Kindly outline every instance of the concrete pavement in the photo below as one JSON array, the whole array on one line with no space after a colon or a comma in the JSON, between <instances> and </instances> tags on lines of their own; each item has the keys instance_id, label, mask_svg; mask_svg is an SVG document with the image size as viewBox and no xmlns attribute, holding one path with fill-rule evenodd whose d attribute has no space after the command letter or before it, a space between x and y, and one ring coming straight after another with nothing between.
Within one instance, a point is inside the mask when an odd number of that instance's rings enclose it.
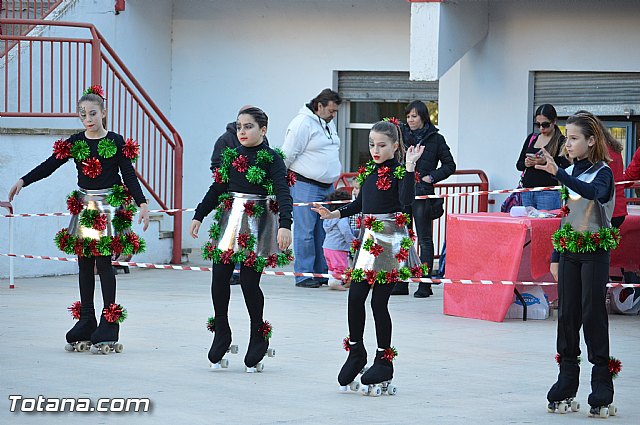
<instances>
[{"instance_id":1,"label":"concrete pavement","mask_svg":"<svg viewBox=\"0 0 640 425\"><path fill-rule=\"evenodd\" d=\"M65 308L78 298L77 275L16 280L16 289L8 289L8 280L0 280L0 413L0 424L51 424L86 421L93 424L119 423L190 424L274 424L278 423L313 424L381 423L408 424L426 423L441 424L575 424L587 421L590 367L584 360L578 397L582 405L581 412L563 415L546 413L546 392L556 378L555 351L555 320L508 320L502 324L442 315L442 287L434 287L435 295L428 299L415 299L411 296L392 296L390 307L394 322L393 343L400 353L394 364L398 395L375 398L337 391L336 375L346 356L340 345L347 334L346 309L347 293L328 290L295 288L292 278L264 277L262 286L266 297L265 318L275 326L271 344L278 356L265 359L265 372L247 375L243 370L243 358L248 340L248 318L239 286L233 286L229 313L235 343L241 347L239 355L228 355L230 368L211 372L206 356L212 337L204 325L212 311L209 288L210 273L181 271L132 269L131 275L118 275L118 301L129 310L129 317L121 327L120 340L125 346L123 354L98 355L64 352L64 334L74 323ZM610 316L612 354L623 361L622 375L615 381L618 416L607 419L612 424L636 424L640 419L640 337L638 317ZM150 397L152 405L150 413L10 413L9 394L27 397L88 397L94 401L101 397ZM376 346L372 317L368 307L365 343L371 359ZM97 285L96 304L102 302Z\"/></svg>"}]
</instances>

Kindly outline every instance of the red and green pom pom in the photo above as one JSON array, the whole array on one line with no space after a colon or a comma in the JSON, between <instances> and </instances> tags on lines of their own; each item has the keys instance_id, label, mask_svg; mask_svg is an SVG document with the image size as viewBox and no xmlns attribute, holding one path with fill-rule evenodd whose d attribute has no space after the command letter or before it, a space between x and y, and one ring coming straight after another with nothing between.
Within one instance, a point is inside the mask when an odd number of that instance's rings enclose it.
<instances>
[{"instance_id":1,"label":"red and green pom pom","mask_svg":"<svg viewBox=\"0 0 640 425\"><path fill-rule=\"evenodd\" d=\"M119 304L111 303L108 308L104 308L102 313L106 320L111 323L122 323L127 317L127 310Z\"/></svg>"},{"instance_id":2,"label":"red and green pom pom","mask_svg":"<svg viewBox=\"0 0 640 425\"><path fill-rule=\"evenodd\" d=\"M414 177L415 183L420 183L421 181L421 177L420 173L416 170L415 172L414 170Z\"/></svg>"},{"instance_id":3,"label":"red and green pom pom","mask_svg":"<svg viewBox=\"0 0 640 425\"><path fill-rule=\"evenodd\" d=\"M239 155L232 163L232 166L239 172L243 173L247 171L249 167L249 162L247 157L243 155Z\"/></svg>"},{"instance_id":4,"label":"red and green pom pom","mask_svg":"<svg viewBox=\"0 0 640 425\"><path fill-rule=\"evenodd\" d=\"M127 205L125 208L117 209L111 222L116 233L121 233L127 229L131 228L133 217L137 210L133 205Z\"/></svg>"},{"instance_id":5,"label":"red and green pom pom","mask_svg":"<svg viewBox=\"0 0 640 425\"><path fill-rule=\"evenodd\" d=\"M93 228L96 219L100 214L100 212L96 210L90 210L84 209L80 215L79 220L80 224L84 227L89 229Z\"/></svg>"},{"instance_id":6,"label":"red and green pom pom","mask_svg":"<svg viewBox=\"0 0 640 425\"><path fill-rule=\"evenodd\" d=\"M279 211L279 205L277 201L275 200L269 200L268 203L268 207L270 212L274 214L277 214Z\"/></svg>"},{"instance_id":7,"label":"red and green pom pom","mask_svg":"<svg viewBox=\"0 0 640 425\"><path fill-rule=\"evenodd\" d=\"M396 179L401 180L404 178L406 171L405 167L403 166L397 166L394 171L394 177L396 177Z\"/></svg>"},{"instance_id":8,"label":"red and green pom pom","mask_svg":"<svg viewBox=\"0 0 640 425\"><path fill-rule=\"evenodd\" d=\"M104 158L110 158L114 156L117 152L117 148L113 140L105 138L100 140L98 144L98 154Z\"/></svg>"},{"instance_id":9,"label":"red and green pom pom","mask_svg":"<svg viewBox=\"0 0 640 425\"><path fill-rule=\"evenodd\" d=\"M105 98L105 94L103 89L101 85L96 84L91 86L84 90L83 95L94 94L99 96L104 99Z\"/></svg>"},{"instance_id":10,"label":"red and green pom pom","mask_svg":"<svg viewBox=\"0 0 640 425\"><path fill-rule=\"evenodd\" d=\"M240 233L237 238L238 244L241 248L250 250L254 250L253 249L255 245L256 239L254 235L247 233Z\"/></svg>"},{"instance_id":11,"label":"red and green pom pom","mask_svg":"<svg viewBox=\"0 0 640 425\"><path fill-rule=\"evenodd\" d=\"M613 379L617 378L617 377L621 370L622 366L621 362L618 358L610 357L608 363L608 369L611 374Z\"/></svg>"},{"instance_id":12,"label":"red and green pom pom","mask_svg":"<svg viewBox=\"0 0 640 425\"><path fill-rule=\"evenodd\" d=\"M77 140L79 141L74 142L70 149L71 156L77 161L81 162L88 158L90 154L90 149L86 141L82 140Z\"/></svg>"},{"instance_id":13,"label":"red and green pom pom","mask_svg":"<svg viewBox=\"0 0 640 425\"><path fill-rule=\"evenodd\" d=\"M112 207L117 207L131 203L132 199L131 195L126 188L122 185L116 184L111 189L109 194L107 195L106 200Z\"/></svg>"},{"instance_id":14,"label":"red and green pom pom","mask_svg":"<svg viewBox=\"0 0 640 425\"><path fill-rule=\"evenodd\" d=\"M367 177L374 171L375 167L375 161L371 160L367 162L365 166L360 166L358 169L358 175L356 179L359 183L361 187L362 186Z\"/></svg>"},{"instance_id":15,"label":"red and green pom pom","mask_svg":"<svg viewBox=\"0 0 640 425\"><path fill-rule=\"evenodd\" d=\"M399 126L399 121L397 118L393 117L387 117L383 118L383 121L391 123L395 125L395 126Z\"/></svg>"},{"instance_id":16,"label":"red and green pom pom","mask_svg":"<svg viewBox=\"0 0 640 425\"><path fill-rule=\"evenodd\" d=\"M409 250L412 247L413 243L412 239L408 237L403 237L401 240L400 245L401 249Z\"/></svg>"},{"instance_id":17,"label":"red and green pom pom","mask_svg":"<svg viewBox=\"0 0 640 425\"><path fill-rule=\"evenodd\" d=\"M209 332L214 333L215 331L215 319L214 317L210 317L207 319L207 323L206 325Z\"/></svg>"},{"instance_id":18,"label":"red and green pom pom","mask_svg":"<svg viewBox=\"0 0 640 425\"><path fill-rule=\"evenodd\" d=\"M67 308L74 320L79 320L81 316L81 302L79 301L75 301L72 305Z\"/></svg>"},{"instance_id":19,"label":"red and green pom pom","mask_svg":"<svg viewBox=\"0 0 640 425\"><path fill-rule=\"evenodd\" d=\"M374 243L370 248L368 251L375 257L377 258L383 251L384 253L384 248L380 245L376 243Z\"/></svg>"},{"instance_id":20,"label":"red and green pom pom","mask_svg":"<svg viewBox=\"0 0 640 425\"><path fill-rule=\"evenodd\" d=\"M107 236L103 236L97 241L96 245L96 249L98 253L99 251L100 256L110 256L111 254L111 245L112 241L111 237Z\"/></svg>"},{"instance_id":21,"label":"red and green pom pom","mask_svg":"<svg viewBox=\"0 0 640 425\"><path fill-rule=\"evenodd\" d=\"M266 171L259 167L254 165L249 167L246 173L246 178L249 183L256 184L258 185L263 183L263 181L266 177Z\"/></svg>"},{"instance_id":22,"label":"red and green pom pom","mask_svg":"<svg viewBox=\"0 0 640 425\"><path fill-rule=\"evenodd\" d=\"M71 143L66 140L60 139L54 142L53 150L53 154L57 160L63 160L68 159L71 155Z\"/></svg>"},{"instance_id":23,"label":"red and green pom pom","mask_svg":"<svg viewBox=\"0 0 640 425\"><path fill-rule=\"evenodd\" d=\"M233 259L234 252L231 248L227 250L222 252L220 256L220 262L224 264L231 264Z\"/></svg>"},{"instance_id":24,"label":"red and green pom pom","mask_svg":"<svg viewBox=\"0 0 640 425\"><path fill-rule=\"evenodd\" d=\"M416 238L415 231L414 233L413 229L409 228L407 231L408 235L411 240L411 241L415 242Z\"/></svg>"},{"instance_id":25,"label":"red and green pom pom","mask_svg":"<svg viewBox=\"0 0 640 425\"><path fill-rule=\"evenodd\" d=\"M273 160L273 156L269 151L265 149L261 149L256 155L256 164L269 164L274 161Z\"/></svg>"},{"instance_id":26,"label":"red and green pom pom","mask_svg":"<svg viewBox=\"0 0 640 425\"><path fill-rule=\"evenodd\" d=\"M213 172L212 177L215 183L224 183L223 178L221 173L220 168L215 168Z\"/></svg>"},{"instance_id":27,"label":"red and green pom pom","mask_svg":"<svg viewBox=\"0 0 640 425\"><path fill-rule=\"evenodd\" d=\"M297 180L297 177L294 171L288 170L286 177L287 183L289 187L293 187L295 184Z\"/></svg>"},{"instance_id":28,"label":"red and green pom pom","mask_svg":"<svg viewBox=\"0 0 640 425\"><path fill-rule=\"evenodd\" d=\"M272 336L273 327L272 326L268 321L264 321L260 327L259 326L258 332L264 337L265 341L268 341Z\"/></svg>"},{"instance_id":29,"label":"red and green pom pom","mask_svg":"<svg viewBox=\"0 0 640 425\"><path fill-rule=\"evenodd\" d=\"M350 351L350 336L348 336L343 339L343 347L346 352Z\"/></svg>"},{"instance_id":30,"label":"red and green pom pom","mask_svg":"<svg viewBox=\"0 0 640 425\"><path fill-rule=\"evenodd\" d=\"M256 216L257 217L261 216L265 212L264 207L260 205L255 203L255 201L248 201L243 204L244 212L245 213L250 217Z\"/></svg>"},{"instance_id":31,"label":"red and green pom pom","mask_svg":"<svg viewBox=\"0 0 640 425\"><path fill-rule=\"evenodd\" d=\"M562 185L560 190L561 200L564 201L568 200L569 198L569 192L567 187L563 185Z\"/></svg>"},{"instance_id":32,"label":"red and green pom pom","mask_svg":"<svg viewBox=\"0 0 640 425\"><path fill-rule=\"evenodd\" d=\"M410 219L410 215L405 213L396 213L394 219L395 217L395 222L397 226L401 227L409 225L411 221Z\"/></svg>"},{"instance_id":33,"label":"red and green pom pom","mask_svg":"<svg viewBox=\"0 0 640 425\"><path fill-rule=\"evenodd\" d=\"M387 166L382 166L378 168L377 173L377 174L379 177L387 175L390 173L390 168Z\"/></svg>"},{"instance_id":34,"label":"red and green pom pom","mask_svg":"<svg viewBox=\"0 0 640 425\"><path fill-rule=\"evenodd\" d=\"M67 197L67 208L72 215L77 215L83 210L84 206L80 200L78 191L73 191Z\"/></svg>"},{"instance_id":35,"label":"red and green pom pom","mask_svg":"<svg viewBox=\"0 0 640 425\"><path fill-rule=\"evenodd\" d=\"M278 260L277 258L278 266L281 267L286 266L294 260L293 252L289 249L288 249L278 254Z\"/></svg>"},{"instance_id":36,"label":"red and green pom pom","mask_svg":"<svg viewBox=\"0 0 640 425\"><path fill-rule=\"evenodd\" d=\"M140 152L140 146L137 141L130 138L127 138L123 146L122 150L123 156L129 159L133 162L137 160Z\"/></svg>"},{"instance_id":37,"label":"red and green pom pom","mask_svg":"<svg viewBox=\"0 0 640 425\"><path fill-rule=\"evenodd\" d=\"M386 283L394 283L399 281L399 273L397 269L393 268L392 270L385 273L385 279Z\"/></svg>"},{"instance_id":38,"label":"red and green pom pom","mask_svg":"<svg viewBox=\"0 0 640 425\"><path fill-rule=\"evenodd\" d=\"M102 172L102 165L98 159L93 157L82 161L82 171L87 177L91 178L95 178L99 176Z\"/></svg>"},{"instance_id":39,"label":"red and green pom pom","mask_svg":"<svg viewBox=\"0 0 640 425\"><path fill-rule=\"evenodd\" d=\"M353 269L351 272L351 278L353 282L365 281L365 274L363 270L361 269Z\"/></svg>"},{"instance_id":40,"label":"red and green pom pom","mask_svg":"<svg viewBox=\"0 0 640 425\"><path fill-rule=\"evenodd\" d=\"M282 160L286 159L286 155L279 147L275 147L274 150L280 157Z\"/></svg>"},{"instance_id":41,"label":"red and green pom pom","mask_svg":"<svg viewBox=\"0 0 640 425\"><path fill-rule=\"evenodd\" d=\"M373 230L375 232L380 232L384 230L384 223L381 221L376 219L374 216L369 215L364 218L364 224L365 228Z\"/></svg>"},{"instance_id":42,"label":"red and green pom pom","mask_svg":"<svg viewBox=\"0 0 640 425\"><path fill-rule=\"evenodd\" d=\"M409 252L408 249L402 248L401 247L399 251L395 256L395 257L398 263L401 263L406 262L409 256Z\"/></svg>"},{"instance_id":43,"label":"red and green pom pom","mask_svg":"<svg viewBox=\"0 0 640 425\"><path fill-rule=\"evenodd\" d=\"M370 270L365 270L364 273L366 281L371 285L374 285L376 280L377 275L377 271L372 269Z\"/></svg>"},{"instance_id":44,"label":"red and green pom pom","mask_svg":"<svg viewBox=\"0 0 640 425\"><path fill-rule=\"evenodd\" d=\"M388 175L383 175L385 176L379 176L376 182L376 187L380 190L385 191L391 188L391 180Z\"/></svg>"},{"instance_id":45,"label":"red and green pom pom","mask_svg":"<svg viewBox=\"0 0 640 425\"><path fill-rule=\"evenodd\" d=\"M350 250L352 253L356 253L360 248L361 244L361 241L358 239L354 239L351 243Z\"/></svg>"},{"instance_id":46,"label":"red and green pom pom","mask_svg":"<svg viewBox=\"0 0 640 425\"><path fill-rule=\"evenodd\" d=\"M383 359L387 360L387 361L391 362L398 356L398 352L396 348L395 347L385 348L383 355Z\"/></svg>"},{"instance_id":47,"label":"red and green pom pom","mask_svg":"<svg viewBox=\"0 0 640 425\"><path fill-rule=\"evenodd\" d=\"M107 218L105 214L99 214L94 220L92 228L98 231L103 231L106 229L107 225Z\"/></svg>"},{"instance_id":48,"label":"red and green pom pom","mask_svg":"<svg viewBox=\"0 0 640 425\"><path fill-rule=\"evenodd\" d=\"M398 273L399 273L399 279L403 281L405 281L412 277L411 269L409 267L405 266L404 266L402 267L401 267Z\"/></svg>"}]
</instances>

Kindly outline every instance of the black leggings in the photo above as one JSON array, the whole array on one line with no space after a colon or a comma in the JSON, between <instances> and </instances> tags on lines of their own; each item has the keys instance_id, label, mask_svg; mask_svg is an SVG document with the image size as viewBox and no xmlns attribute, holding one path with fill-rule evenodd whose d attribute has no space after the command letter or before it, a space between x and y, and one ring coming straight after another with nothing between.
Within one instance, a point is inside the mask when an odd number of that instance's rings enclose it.
<instances>
[{"instance_id":1,"label":"black leggings","mask_svg":"<svg viewBox=\"0 0 640 425\"><path fill-rule=\"evenodd\" d=\"M388 302L395 283L379 284L375 283L373 287L371 303L375 323L377 343L379 348L389 348L391 345L392 321L388 309ZM366 313L365 312L365 302L370 290L371 286L367 281L357 281L351 283L348 298L348 313L349 335L351 340L355 342L359 342L363 340Z\"/></svg>"},{"instance_id":2,"label":"black leggings","mask_svg":"<svg viewBox=\"0 0 640 425\"><path fill-rule=\"evenodd\" d=\"M78 257L80 299L83 307L90 308L94 306L95 277L94 270L95 266L100 277L101 288L104 307L107 308L111 303L115 303L116 291L116 280L112 265L110 256L89 257L83 257Z\"/></svg>"},{"instance_id":3,"label":"black leggings","mask_svg":"<svg viewBox=\"0 0 640 425\"><path fill-rule=\"evenodd\" d=\"M587 347L589 362L596 365L607 365L609 357L608 317L605 304L610 258L610 252L599 249L593 253L564 253L560 255L558 281L558 297L559 302L558 311L557 350L562 357L569 358L575 358L580 355L580 340L579 331L582 326Z\"/></svg>"},{"instance_id":4,"label":"black leggings","mask_svg":"<svg viewBox=\"0 0 640 425\"><path fill-rule=\"evenodd\" d=\"M259 285L261 277L261 273L257 272L253 268L241 265L240 272L240 280L246 306L249 313L250 319L252 324L262 323L263 317L264 297ZM230 280L236 264L214 264L211 290L211 294L216 318L222 317L227 318L230 295Z\"/></svg>"},{"instance_id":5,"label":"black leggings","mask_svg":"<svg viewBox=\"0 0 640 425\"><path fill-rule=\"evenodd\" d=\"M415 224L420 252L420 261L427 264L429 268L429 273L432 274L434 254L433 231L433 220L430 219L431 213L431 207L429 201L425 199L423 200L417 200L413 203L412 208L413 219Z\"/></svg>"}]
</instances>

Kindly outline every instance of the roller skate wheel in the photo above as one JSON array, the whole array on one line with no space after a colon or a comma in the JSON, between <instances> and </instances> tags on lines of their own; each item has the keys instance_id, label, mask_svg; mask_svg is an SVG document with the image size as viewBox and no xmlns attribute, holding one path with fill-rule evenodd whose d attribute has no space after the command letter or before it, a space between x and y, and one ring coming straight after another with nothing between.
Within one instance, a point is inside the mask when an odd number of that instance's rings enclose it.
<instances>
[{"instance_id":1,"label":"roller skate wheel","mask_svg":"<svg viewBox=\"0 0 640 425\"><path fill-rule=\"evenodd\" d=\"M375 397L379 397L382 393L382 389L380 386L376 385L371 392L371 396L372 395Z\"/></svg>"},{"instance_id":2,"label":"roller skate wheel","mask_svg":"<svg viewBox=\"0 0 640 425\"><path fill-rule=\"evenodd\" d=\"M387 388L387 394L392 396L397 394L397 388L395 385L389 384Z\"/></svg>"},{"instance_id":3,"label":"roller skate wheel","mask_svg":"<svg viewBox=\"0 0 640 425\"><path fill-rule=\"evenodd\" d=\"M609 416L609 409L606 407L601 407L600 409L599 416L602 418L608 418Z\"/></svg>"},{"instance_id":4,"label":"roller skate wheel","mask_svg":"<svg viewBox=\"0 0 640 425\"><path fill-rule=\"evenodd\" d=\"M121 353L123 350L123 344L119 343L118 343L114 345L114 351L117 353Z\"/></svg>"},{"instance_id":5,"label":"roller skate wheel","mask_svg":"<svg viewBox=\"0 0 640 425\"><path fill-rule=\"evenodd\" d=\"M360 383L355 381L354 380L351 384L350 382L349 389L352 391L356 392L358 391L360 387Z\"/></svg>"},{"instance_id":6,"label":"roller skate wheel","mask_svg":"<svg viewBox=\"0 0 640 425\"><path fill-rule=\"evenodd\" d=\"M369 385L363 385L360 387L360 391L362 395L367 396L369 395Z\"/></svg>"},{"instance_id":7,"label":"roller skate wheel","mask_svg":"<svg viewBox=\"0 0 640 425\"><path fill-rule=\"evenodd\" d=\"M233 354L237 354L239 350L238 347L238 345L231 345L227 351Z\"/></svg>"},{"instance_id":8,"label":"roller skate wheel","mask_svg":"<svg viewBox=\"0 0 640 425\"><path fill-rule=\"evenodd\" d=\"M262 372L264 369L264 364L262 363L258 363L255 367L256 371L258 372Z\"/></svg>"},{"instance_id":9,"label":"roller skate wheel","mask_svg":"<svg viewBox=\"0 0 640 425\"><path fill-rule=\"evenodd\" d=\"M84 342L80 342L79 344L78 342L76 349L80 352L88 351L88 350L90 346L88 343Z\"/></svg>"},{"instance_id":10,"label":"roller skate wheel","mask_svg":"<svg viewBox=\"0 0 640 425\"><path fill-rule=\"evenodd\" d=\"M612 416L616 416L617 414L617 407L613 405L609 405L609 415Z\"/></svg>"},{"instance_id":11,"label":"roller skate wheel","mask_svg":"<svg viewBox=\"0 0 640 425\"><path fill-rule=\"evenodd\" d=\"M90 348L90 352L93 354L97 354L100 353L100 348L98 346L92 345Z\"/></svg>"},{"instance_id":12,"label":"roller skate wheel","mask_svg":"<svg viewBox=\"0 0 640 425\"><path fill-rule=\"evenodd\" d=\"M220 367L223 368L228 368L229 363L228 359L221 359L221 361L219 363Z\"/></svg>"},{"instance_id":13,"label":"roller skate wheel","mask_svg":"<svg viewBox=\"0 0 640 425\"><path fill-rule=\"evenodd\" d=\"M568 406L566 402L560 402L557 407L558 413L564 414L567 413L568 409Z\"/></svg>"},{"instance_id":14,"label":"roller skate wheel","mask_svg":"<svg viewBox=\"0 0 640 425\"><path fill-rule=\"evenodd\" d=\"M100 348L100 352L104 355L108 354L111 350L109 346L107 345L102 345Z\"/></svg>"},{"instance_id":15,"label":"roller skate wheel","mask_svg":"<svg viewBox=\"0 0 640 425\"><path fill-rule=\"evenodd\" d=\"M269 348L267 351L267 356L270 357L275 357L276 353L276 352L274 348Z\"/></svg>"},{"instance_id":16,"label":"roller skate wheel","mask_svg":"<svg viewBox=\"0 0 640 425\"><path fill-rule=\"evenodd\" d=\"M221 367L220 363L219 362L217 363L212 363L210 364L210 368L213 370L220 369Z\"/></svg>"},{"instance_id":17,"label":"roller skate wheel","mask_svg":"<svg viewBox=\"0 0 640 425\"><path fill-rule=\"evenodd\" d=\"M348 386L339 386L339 392L347 392L349 388Z\"/></svg>"},{"instance_id":18,"label":"roller skate wheel","mask_svg":"<svg viewBox=\"0 0 640 425\"><path fill-rule=\"evenodd\" d=\"M65 351L69 352L73 352L74 350L74 346L72 344L68 343L64 346Z\"/></svg>"},{"instance_id":19,"label":"roller skate wheel","mask_svg":"<svg viewBox=\"0 0 640 425\"><path fill-rule=\"evenodd\" d=\"M551 402L549 404L548 402L547 411L550 413L555 413L555 403Z\"/></svg>"},{"instance_id":20,"label":"roller skate wheel","mask_svg":"<svg viewBox=\"0 0 640 425\"><path fill-rule=\"evenodd\" d=\"M249 367L245 366L245 372L248 373L253 373L257 372L256 368L254 367Z\"/></svg>"},{"instance_id":21,"label":"roller skate wheel","mask_svg":"<svg viewBox=\"0 0 640 425\"><path fill-rule=\"evenodd\" d=\"M572 400L571 403L570 408L572 412L578 412L580 409L580 404L578 401Z\"/></svg>"}]
</instances>

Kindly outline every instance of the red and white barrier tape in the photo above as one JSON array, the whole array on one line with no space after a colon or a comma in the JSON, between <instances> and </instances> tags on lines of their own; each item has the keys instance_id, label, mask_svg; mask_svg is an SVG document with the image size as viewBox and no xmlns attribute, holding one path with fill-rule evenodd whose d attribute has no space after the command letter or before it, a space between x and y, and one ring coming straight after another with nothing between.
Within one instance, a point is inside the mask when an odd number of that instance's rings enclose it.
<instances>
[{"instance_id":1,"label":"red and white barrier tape","mask_svg":"<svg viewBox=\"0 0 640 425\"><path fill-rule=\"evenodd\" d=\"M417 278L411 278L407 281L439 284L444 283L474 284L489 285L496 284L509 285L538 286L551 286L558 284L555 282L531 282L525 281L521 282L505 281L475 280L459 279L461 280L445 279ZM165 269L187 271L212 271L212 267L201 267L161 264L129 262L112 261L112 265L158 269ZM28 255L15 254L11 253L0 253L0 256L17 258L46 260L70 262L77 262L77 257L59 257ZM269 276L291 276L306 277L331 278L342 277L335 275L327 274L305 273L301 273L277 271L263 271L262 274ZM640 284L632 284L611 282L606 285L609 287L640 287Z\"/></svg>"},{"instance_id":2,"label":"red and white barrier tape","mask_svg":"<svg viewBox=\"0 0 640 425\"><path fill-rule=\"evenodd\" d=\"M414 198L419 199L432 199L441 198L464 197L497 194L504 194L522 192L531 192L551 190L558 190L561 186L549 186L547 187L522 188L487 191L465 192L444 194L424 195L419 195ZM34 213L12 214L0 215L0 217L10 218L17 217L39 217L62 216L71 216L70 212L55 212L53 213ZM167 213L195 211L195 208L185 208L183 209L165 209L149 210L150 214L158 212ZM325 204L343 204L351 202L350 200L340 200L338 201L322 201L316 203ZM635 181L623 181L615 183L617 185L624 185L640 183L640 179ZM293 206L311 206L314 202L310 203L294 203Z\"/></svg>"}]
</instances>

